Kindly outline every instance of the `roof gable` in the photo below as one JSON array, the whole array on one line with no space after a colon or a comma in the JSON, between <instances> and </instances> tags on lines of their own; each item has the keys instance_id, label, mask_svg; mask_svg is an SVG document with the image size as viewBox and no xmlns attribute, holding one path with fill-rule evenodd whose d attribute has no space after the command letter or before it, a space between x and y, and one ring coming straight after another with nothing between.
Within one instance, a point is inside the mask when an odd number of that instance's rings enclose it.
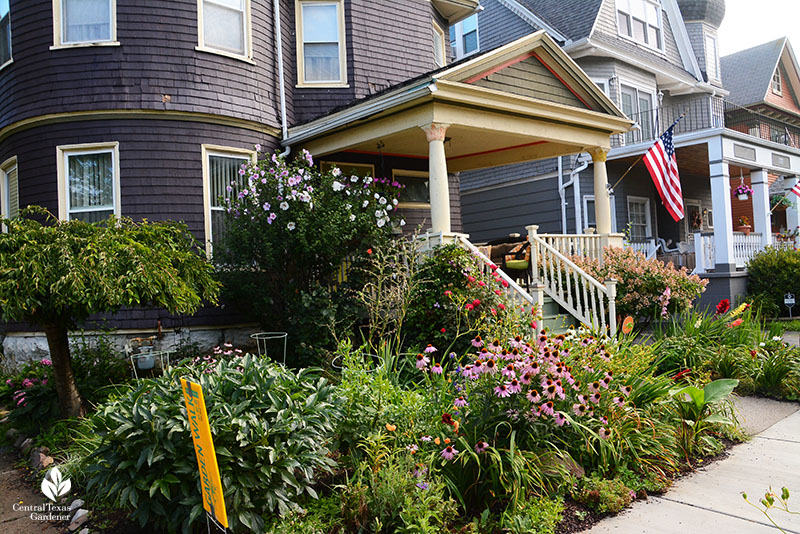
<instances>
[{"instance_id":1,"label":"roof gable","mask_svg":"<svg viewBox=\"0 0 800 534\"><path fill-rule=\"evenodd\" d=\"M764 102L774 73L782 54L787 41L785 37L720 58L723 87L731 93L728 98L732 103L742 106L747 106Z\"/></svg>"},{"instance_id":2,"label":"roof gable","mask_svg":"<svg viewBox=\"0 0 800 534\"><path fill-rule=\"evenodd\" d=\"M545 31L540 31L440 73L436 78L511 93L517 95L600 112L624 118L625 116L589 78L583 71L553 40Z\"/></svg>"}]
</instances>

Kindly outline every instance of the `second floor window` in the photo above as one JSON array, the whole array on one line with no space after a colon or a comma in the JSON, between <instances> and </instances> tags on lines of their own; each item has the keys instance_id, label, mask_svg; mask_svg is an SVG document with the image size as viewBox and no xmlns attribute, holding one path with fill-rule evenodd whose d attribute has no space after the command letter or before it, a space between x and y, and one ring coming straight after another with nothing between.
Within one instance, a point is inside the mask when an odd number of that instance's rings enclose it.
<instances>
[{"instance_id":1,"label":"second floor window","mask_svg":"<svg viewBox=\"0 0 800 534\"><path fill-rule=\"evenodd\" d=\"M61 27L60 42L56 42L57 45L63 45L108 42L115 40L114 29L114 0L56 0L59 4L60 9Z\"/></svg>"},{"instance_id":2,"label":"second floor window","mask_svg":"<svg viewBox=\"0 0 800 534\"><path fill-rule=\"evenodd\" d=\"M460 59L479 50L478 27L478 15L475 14L450 27L450 40L453 53L456 59Z\"/></svg>"},{"instance_id":3,"label":"second floor window","mask_svg":"<svg viewBox=\"0 0 800 534\"><path fill-rule=\"evenodd\" d=\"M718 58L717 47L717 41L715 37L708 35L705 36L706 52L706 72L709 79L719 80Z\"/></svg>"},{"instance_id":4,"label":"second floor window","mask_svg":"<svg viewBox=\"0 0 800 534\"><path fill-rule=\"evenodd\" d=\"M435 67L443 67L446 63L446 52L444 32L436 23L433 23L432 29L434 60Z\"/></svg>"},{"instance_id":5,"label":"second floor window","mask_svg":"<svg viewBox=\"0 0 800 534\"><path fill-rule=\"evenodd\" d=\"M772 80L771 89L772 87L772 92L778 95L782 95L782 81L781 74L779 66L775 71Z\"/></svg>"},{"instance_id":6,"label":"second floor window","mask_svg":"<svg viewBox=\"0 0 800 534\"><path fill-rule=\"evenodd\" d=\"M330 1L308 0L298 2L297 31L298 63L298 81L300 85L336 85L346 83L346 64L345 59L343 1Z\"/></svg>"},{"instance_id":7,"label":"second floor window","mask_svg":"<svg viewBox=\"0 0 800 534\"><path fill-rule=\"evenodd\" d=\"M11 61L12 57L11 48L11 30L10 17L9 0L0 0L0 67Z\"/></svg>"},{"instance_id":8,"label":"second floor window","mask_svg":"<svg viewBox=\"0 0 800 534\"><path fill-rule=\"evenodd\" d=\"M247 0L202 0L202 29L200 47L216 51L246 57L250 55L249 45L248 16L248 9Z\"/></svg>"},{"instance_id":9,"label":"second floor window","mask_svg":"<svg viewBox=\"0 0 800 534\"><path fill-rule=\"evenodd\" d=\"M620 34L653 48L663 50L662 33L662 22L660 2L651 0L617 0L617 15L618 29Z\"/></svg>"}]
</instances>

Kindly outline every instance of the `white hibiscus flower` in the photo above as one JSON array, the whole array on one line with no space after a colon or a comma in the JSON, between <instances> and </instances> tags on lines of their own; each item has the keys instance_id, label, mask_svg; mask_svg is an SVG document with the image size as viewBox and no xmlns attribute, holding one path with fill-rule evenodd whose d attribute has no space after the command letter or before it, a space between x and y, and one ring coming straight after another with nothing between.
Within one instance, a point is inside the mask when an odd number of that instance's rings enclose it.
<instances>
[{"instance_id":1,"label":"white hibiscus flower","mask_svg":"<svg viewBox=\"0 0 800 534\"><path fill-rule=\"evenodd\" d=\"M338 192L344 189L345 189L345 185L341 183L338 181L334 181L332 185L333 191Z\"/></svg>"},{"instance_id":2,"label":"white hibiscus flower","mask_svg":"<svg viewBox=\"0 0 800 534\"><path fill-rule=\"evenodd\" d=\"M296 227L295 222L289 222L287 225L287 229L291 231L293 231L295 228Z\"/></svg>"},{"instance_id":3,"label":"white hibiscus flower","mask_svg":"<svg viewBox=\"0 0 800 534\"><path fill-rule=\"evenodd\" d=\"M288 202L284 201L280 203L280 206L281 210L285 211L289 209L289 206Z\"/></svg>"}]
</instances>

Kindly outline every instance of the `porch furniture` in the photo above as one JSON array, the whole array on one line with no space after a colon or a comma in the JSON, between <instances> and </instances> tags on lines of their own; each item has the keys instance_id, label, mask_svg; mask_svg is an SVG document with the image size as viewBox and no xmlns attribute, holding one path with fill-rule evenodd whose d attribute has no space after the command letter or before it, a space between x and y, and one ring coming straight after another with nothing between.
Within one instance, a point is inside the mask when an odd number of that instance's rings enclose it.
<instances>
[{"instance_id":1,"label":"porch furniture","mask_svg":"<svg viewBox=\"0 0 800 534\"><path fill-rule=\"evenodd\" d=\"M657 238L657 240L661 246L661 250L665 252L665 253L676 252L679 250L677 246L671 247L673 243L671 239L665 241L663 238Z\"/></svg>"}]
</instances>

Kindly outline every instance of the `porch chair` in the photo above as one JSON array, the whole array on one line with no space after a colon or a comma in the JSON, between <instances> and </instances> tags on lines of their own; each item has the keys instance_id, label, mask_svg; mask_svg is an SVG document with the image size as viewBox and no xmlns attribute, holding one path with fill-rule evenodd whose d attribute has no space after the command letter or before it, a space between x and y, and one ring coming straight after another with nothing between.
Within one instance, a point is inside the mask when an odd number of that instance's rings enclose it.
<instances>
[{"instance_id":1,"label":"porch chair","mask_svg":"<svg viewBox=\"0 0 800 534\"><path fill-rule=\"evenodd\" d=\"M508 274L513 279L518 282L521 280L527 289L530 284L530 242L526 241L515 245L503 256L503 261L501 266L502 270Z\"/></svg>"}]
</instances>

